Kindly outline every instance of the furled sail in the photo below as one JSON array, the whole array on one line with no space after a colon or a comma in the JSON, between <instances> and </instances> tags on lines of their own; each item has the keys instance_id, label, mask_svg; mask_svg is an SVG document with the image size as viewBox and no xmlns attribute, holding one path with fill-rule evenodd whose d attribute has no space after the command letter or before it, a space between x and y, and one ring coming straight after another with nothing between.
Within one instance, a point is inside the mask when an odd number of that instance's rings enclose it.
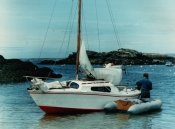
<instances>
[{"instance_id":1,"label":"furled sail","mask_svg":"<svg viewBox=\"0 0 175 129\"><path fill-rule=\"evenodd\" d=\"M80 69L83 75L90 78L95 78L93 79L97 78L95 76L95 72L91 64L87 55L85 47L84 41L82 38L81 42L80 49L79 61L81 69Z\"/></svg>"},{"instance_id":2,"label":"furled sail","mask_svg":"<svg viewBox=\"0 0 175 129\"><path fill-rule=\"evenodd\" d=\"M84 40L82 39L80 47L80 56L79 61L81 69L80 70L83 75L89 78L98 79L104 79L105 81L109 81L111 83L115 85L117 85L121 82L122 76L122 69L120 68L110 67L112 68L93 68L91 64L87 55L84 43Z\"/></svg>"}]
</instances>

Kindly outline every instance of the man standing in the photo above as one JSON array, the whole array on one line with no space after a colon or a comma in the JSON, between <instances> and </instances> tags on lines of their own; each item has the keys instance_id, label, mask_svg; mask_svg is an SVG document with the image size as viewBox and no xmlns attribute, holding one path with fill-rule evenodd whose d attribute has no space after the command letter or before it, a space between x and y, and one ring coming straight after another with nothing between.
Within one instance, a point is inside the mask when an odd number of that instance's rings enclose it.
<instances>
[{"instance_id":1,"label":"man standing","mask_svg":"<svg viewBox=\"0 0 175 129\"><path fill-rule=\"evenodd\" d=\"M150 90L152 90L152 83L148 78L149 74L148 76L148 73L144 73L143 76L144 78L141 80L137 82L136 81L137 89L141 90L141 98L150 98Z\"/></svg>"}]
</instances>

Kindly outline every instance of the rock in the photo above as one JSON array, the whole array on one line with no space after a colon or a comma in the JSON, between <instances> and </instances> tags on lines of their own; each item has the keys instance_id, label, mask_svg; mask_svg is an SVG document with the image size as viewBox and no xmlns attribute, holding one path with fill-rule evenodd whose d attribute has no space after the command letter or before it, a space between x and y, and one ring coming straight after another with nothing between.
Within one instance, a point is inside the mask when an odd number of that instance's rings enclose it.
<instances>
[{"instance_id":1,"label":"rock","mask_svg":"<svg viewBox=\"0 0 175 129\"><path fill-rule=\"evenodd\" d=\"M3 60L4 58L1 54L0 56L0 60Z\"/></svg>"},{"instance_id":2,"label":"rock","mask_svg":"<svg viewBox=\"0 0 175 129\"><path fill-rule=\"evenodd\" d=\"M28 80L22 76L30 76L43 77L47 77L49 74L50 72L50 76L49 77L55 78L59 78L63 76L60 74L55 74L51 69L47 68L37 68L39 67L30 62L24 62L18 59L7 59L1 58L3 56L0 56L0 79L0 83L4 83L19 82L23 82Z\"/></svg>"},{"instance_id":3,"label":"rock","mask_svg":"<svg viewBox=\"0 0 175 129\"><path fill-rule=\"evenodd\" d=\"M91 63L94 64L102 64L110 62L112 60L116 61L115 62L115 64L119 65L123 64L124 65L131 65L129 64L136 65L146 65L144 64L150 65L155 64L159 65L160 64L164 64L168 61L170 61L173 63L175 63L175 58L171 56L165 55L167 54L149 53L144 53L136 51L137 50L127 49L122 48L117 51L105 52L100 53L92 51L87 51L87 54ZM68 58L62 59L56 62L56 64L75 64L76 54L75 52L68 56ZM47 61L40 62L43 64L52 64L53 62L54 61L50 61L47 63Z\"/></svg>"}]
</instances>

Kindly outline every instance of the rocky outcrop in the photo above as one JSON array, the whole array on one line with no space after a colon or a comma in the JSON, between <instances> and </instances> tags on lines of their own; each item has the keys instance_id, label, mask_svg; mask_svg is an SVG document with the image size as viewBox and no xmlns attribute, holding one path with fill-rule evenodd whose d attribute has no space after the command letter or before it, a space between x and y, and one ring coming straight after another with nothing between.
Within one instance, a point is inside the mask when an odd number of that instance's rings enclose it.
<instances>
[{"instance_id":1,"label":"rocky outcrop","mask_svg":"<svg viewBox=\"0 0 175 129\"><path fill-rule=\"evenodd\" d=\"M130 65L130 64L135 65L141 65L148 64L150 65L155 64L159 65L160 64L164 64L167 62L165 61L170 61L173 63L175 63L175 59L174 57L163 54L153 53L144 53L136 51L137 50L127 49L122 48L117 51L105 52L100 53L92 51L87 51L87 54L89 58L91 63L94 64L102 64L110 62L112 60L114 60L116 65L117 64ZM43 61L39 63L41 64L52 64L53 62L57 64L75 64L76 54L75 52L68 56L68 58L62 59L58 61Z\"/></svg>"},{"instance_id":2,"label":"rocky outcrop","mask_svg":"<svg viewBox=\"0 0 175 129\"><path fill-rule=\"evenodd\" d=\"M42 77L46 77L50 74L49 78L50 77L55 78L59 78L63 76L60 74L55 74L51 69L44 67L46 68L40 68L32 63L30 62L24 62L18 59L4 59L4 57L2 56L0 56L0 83L4 83L19 82L23 82L27 79L22 76L31 76Z\"/></svg>"}]
</instances>

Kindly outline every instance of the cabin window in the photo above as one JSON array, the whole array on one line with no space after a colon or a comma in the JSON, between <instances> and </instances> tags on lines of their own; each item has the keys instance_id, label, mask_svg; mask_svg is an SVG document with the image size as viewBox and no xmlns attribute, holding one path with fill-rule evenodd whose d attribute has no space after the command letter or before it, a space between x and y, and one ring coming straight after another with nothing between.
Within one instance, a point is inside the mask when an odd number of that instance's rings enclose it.
<instances>
[{"instance_id":1,"label":"cabin window","mask_svg":"<svg viewBox=\"0 0 175 129\"><path fill-rule=\"evenodd\" d=\"M66 86L69 86L70 82L71 81L67 81L66 84Z\"/></svg>"},{"instance_id":2,"label":"cabin window","mask_svg":"<svg viewBox=\"0 0 175 129\"><path fill-rule=\"evenodd\" d=\"M74 82L73 81L70 85L71 88L78 89L79 87L80 86L76 83Z\"/></svg>"},{"instance_id":3,"label":"cabin window","mask_svg":"<svg viewBox=\"0 0 175 129\"><path fill-rule=\"evenodd\" d=\"M93 91L106 92L111 92L111 88L108 86L104 86L100 87L91 87L92 92Z\"/></svg>"}]
</instances>

